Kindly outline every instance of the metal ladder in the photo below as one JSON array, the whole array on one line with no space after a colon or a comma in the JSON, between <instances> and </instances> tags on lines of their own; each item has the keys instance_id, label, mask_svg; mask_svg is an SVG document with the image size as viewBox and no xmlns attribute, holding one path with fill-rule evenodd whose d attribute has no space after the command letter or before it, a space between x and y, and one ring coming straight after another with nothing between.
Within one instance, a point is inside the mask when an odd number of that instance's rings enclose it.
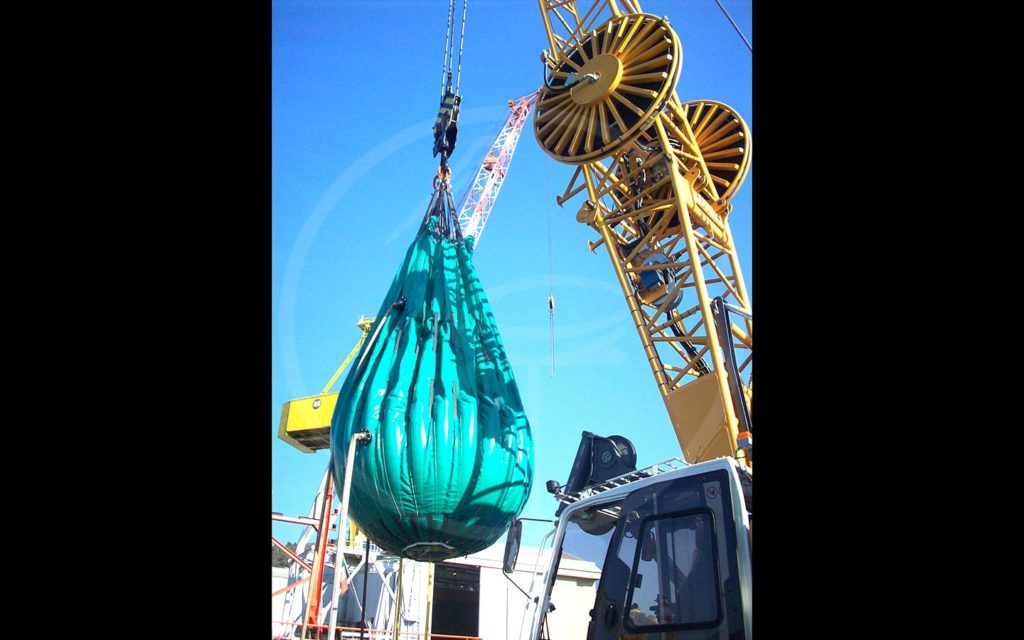
<instances>
[{"instance_id":1,"label":"metal ladder","mask_svg":"<svg viewBox=\"0 0 1024 640\"><path fill-rule=\"evenodd\" d=\"M556 500L561 503L567 505L572 504L581 500L633 482L684 468L689 465L679 457L674 457L645 468L636 470L584 488L577 492L568 494L562 492L566 485L559 487L554 493Z\"/></svg>"}]
</instances>

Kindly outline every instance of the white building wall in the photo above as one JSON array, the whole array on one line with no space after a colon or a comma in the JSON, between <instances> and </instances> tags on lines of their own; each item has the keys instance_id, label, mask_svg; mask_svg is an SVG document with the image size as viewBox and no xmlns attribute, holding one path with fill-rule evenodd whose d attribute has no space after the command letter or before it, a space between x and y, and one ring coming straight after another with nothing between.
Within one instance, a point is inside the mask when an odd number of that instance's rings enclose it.
<instances>
[{"instance_id":1,"label":"white building wall","mask_svg":"<svg viewBox=\"0 0 1024 640\"><path fill-rule=\"evenodd\" d=\"M288 582L288 568L272 567L272 577L271 594L287 586ZM272 598L272 621L281 621L286 619L284 610L285 598L285 592Z\"/></svg>"},{"instance_id":2,"label":"white building wall","mask_svg":"<svg viewBox=\"0 0 1024 640\"><path fill-rule=\"evenodd\" d=\"M483 640L519 640L525 637L529 620L524 621L529 601L502 573L503 542L472 555L447 561L453 563L480 567L479 633ZM595 563L564 557L551 596L557 610L548 615L548 625L552 638L559 640L586 640L589 611L593 606L600 573ZM407 560L403 575L403 631L423 632L427 614L425 596L427 580L426 563L414 563ZM530 590L537 549L523 547L516 571L511 577L525 592ZM368 618L389 617L394 613L376 610L380 603L382 587L379 574L371 573L368 588ZM361 570L353 581L352 587L339 603L339 609L355 616L355 598L361 596L362 574ZM282 610L286 599L284 594L272 598L273 620L300 619L304 598L297 598L297 617ZM288 585L287 569L272 568L272 592ZM332 567L325 567L325 579L329 584L333 575ZM540 576L536 576L535 590L540 590ZM390 607L395 604L387 598ZM282 629L275 624L275 631Z\"/></svg>"},{"instance_id":3,"label":"white building wall","mask_svg":"<svg viewBox=\"0 0 1024 640\"><path fill-rule=\"evenodd\" d=\"M548 615L548 625L551 638L562 640L586 640L589 621L589 611L594 607L597 578L587 578L559 576L556 581L552 592L551 601L557 609Z\"/></svg>"},{"instance_id":4,"label":"white building wall","mask_svg":"<svg viewBox=\"0 0 1024 640\"><path fill-rule=\"evenodd\" d=\"M524 621L529 602L526 596L505 578L501 570L504 547L502 542L471 556L447 561L453 563L480 566L479 634L483 640L518 640L525 637L529 620ZM557 610L547 616L551 637L560 640L586 640L589 612L593 605L600 573L595 563L564 557L551 596ZM512 578L525 591L530 591L536 549L523 547ZM540 576L533 587L540 591Z\"/></svg>"}]
</instances>

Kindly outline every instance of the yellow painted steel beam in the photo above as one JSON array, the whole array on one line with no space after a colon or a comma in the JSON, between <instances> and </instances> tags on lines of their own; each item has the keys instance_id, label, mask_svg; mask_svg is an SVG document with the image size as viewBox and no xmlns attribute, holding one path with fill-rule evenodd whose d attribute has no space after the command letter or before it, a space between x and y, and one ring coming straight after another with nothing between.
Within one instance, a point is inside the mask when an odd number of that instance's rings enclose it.
<instances>
[{"instance_id":1,"label":"yellow painted steel beam","mask_svg":"<svg viewBox=\"0 0 1024 640\"><path fill-rule=\"evenodd\" d=\"M726 371L716 332L708 330L705 335L716 375L717 384L722 413L720 429L725 430L731 445L728 453L733 454L738 433L738 421L733 409ZM674 423L678 417L677 435L684 450L691 445L694 439L702 440L695 455L696 460L701 461L703 453L711 448L711 441L718 440L719 436L712 431L702 431L698 434L683 420L690 411L686 410L678 416L672 415ZM704 279L703 269L698 266L693 269L697 294L705 327L709 327L713 324L707 320L711 318L710 299ZM694 205L679 208L682 228L691 260L698 259L699 251L688 214L698 208ZM672 174L673 189L679 202L686 201L688 205L693 202L692 185L683 180L680 174L678 161L673 158L672 163L674 170ZM655 123L663 145L667 148L670 144L667 133L659 118Z\"/></svg>"},{"instance_id":2,"label":"yellow painted steel beam","mask_svg":"<svg viewBox=\"0 0 1024 640\"><path fill-rule=\"evenodd\" d=\"M575 218L596 231L600 239L587 242L592 251L604 246L687 461L696 462L725 454L745 458L737 449L738 426L722 348L735 348L741 372L752 358L752 322L743 318L730 328L735 339L722 346L711 315L711 301L716 295L749 312L750 303L727 219L731 198L745 178L750 158L749 132L739 116L725 104L709 100L681 103L674 88L682 53L678 37L666 21L643 13L637 1L598 0L585 6L565 0L539 0L549 44L547 76L557 84L569 81L571 71L581 84L540 97L535 117L535 135L546 152L557 160L578 166L557 202L560 206L586 192ZM654 287L640 275L656 270L663 281ZM665 254L666 263L643 264L655 253ZM653 90L640 86L648 82L658 87ZM651 104L636 102L639 95ZM596 76L581 81L587 72Z\"/></svg>"},{"instance_id":3,"label":"yellow painted steel beam","mask_svg":"<svg viewBox=\"0 0 1024 640\"><path fill-rule=\"evenodd\" d=\"M625 297L632 318L640 336L643 346L656 381L663 394L667 392L668 382L664 371L660 363L660 358L645 329L646 324L640 310L636 295L619 261L615 259L614 251L609 250L612 260L613 268ZM618 246L611 235L609 227L604 224L599 213L597 225L605 240L608 247ZM589 172L584 172L588 191L595 200L594 189Z\"/></svg>"}]
</instances>

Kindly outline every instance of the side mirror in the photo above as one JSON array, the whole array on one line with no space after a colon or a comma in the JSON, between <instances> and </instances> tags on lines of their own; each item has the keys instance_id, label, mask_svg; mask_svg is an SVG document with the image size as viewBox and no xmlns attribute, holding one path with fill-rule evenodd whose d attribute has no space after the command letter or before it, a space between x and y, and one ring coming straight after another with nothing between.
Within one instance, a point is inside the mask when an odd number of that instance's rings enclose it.
<instances>
[{"instance_id":1,"label":"side mirror","mask_svg":"<svg viewBox=\"0 0 1024 640\"><path fill-rule=\"evenodd\" d=\"M507 574L513 574L520 547L522 528L522 521L515 518L507 534L503 564L503 572Z\"/></svg>"}]
</instances>

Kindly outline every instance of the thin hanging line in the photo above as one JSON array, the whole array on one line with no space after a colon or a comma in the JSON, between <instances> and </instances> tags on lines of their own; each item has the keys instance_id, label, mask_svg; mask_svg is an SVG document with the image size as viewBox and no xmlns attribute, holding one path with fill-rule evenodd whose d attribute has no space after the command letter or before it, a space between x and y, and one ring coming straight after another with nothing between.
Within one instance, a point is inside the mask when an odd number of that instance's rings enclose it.
<instances>
[{"instance_id":1,"label":"thin hanging line","mask_svg":"<svg viewBox=\"0 0 1024 640\"><path fill-rule=\"evenodd\" d=\"M550 202L550 173L546 172L546 179L547 220L548 250L549 294L552 293L553 285L552 265L553 263L553 248L551 227L552 221Z\"/></svg>"},{"instance_id":2,"label":"thin hanging line","mask_svg":"<svg viewBox=\"0 0 1024 640\"><path fill-rule=\"evenodd\" d=\"M447 73L446 88L451 85L451 77L455 62L454 53L454 29L455 17L454 12L455 0L450 0L449 30L451 31L451 37L449 42L448 57L446 68Z\"/></svg>"},{"instance_id":3,"label":"thin hanging line","mask_svg":"<svg viewBox=\"0 0 1024 640\"><path fill-rule=\"evenodd\" d=\"M466 14L468 0L464 0L464 4L462 14L462 24L460 38L459 57L458 62L455 93L458 95L461 83L461 77L462 55L463 51Z\"/></svg>"},{"instance_id":4,"label":"thin hanging line","mask_svg":"<svg viewBox=\"0 0 1024 640\"><path fill-rule=\"evenodd\" d=\"M452 36L453 34L453 18L454 4L455 0L449 0L449 7L446 31L446 35L443 53L443 59L441 85L441 95L444 97L446 85L446 77L449 67L449 61L450 43L453 42Z\"/></svg>"},{"instance_id":5,"label":"thin hanging line","mask_svg":"<svg viewBox=\"0 0 1024 640\"><path fill-rule=\"evenodd\" d=\"M719 0L715 0L718 5L722 11L731 23L746 45L752 53L752 46L746 38L736 23L729 14Z\"/></svg>"},{"instance_id":6,"label":"thin hanging line","mask_svg":"<svg viewBox=\"0 0 1024 640\"><path fill-rule=\"evenodd\" d=\"M549 312L550 338L551 366L551 377L555 376L554 327L553 273L553 248L551 227L550 186L550 169L548 168L546 172L546 187L545 198L547 206L548 265L549 285L549 296L548 300Z\"/></svg>"}]
</instances>

